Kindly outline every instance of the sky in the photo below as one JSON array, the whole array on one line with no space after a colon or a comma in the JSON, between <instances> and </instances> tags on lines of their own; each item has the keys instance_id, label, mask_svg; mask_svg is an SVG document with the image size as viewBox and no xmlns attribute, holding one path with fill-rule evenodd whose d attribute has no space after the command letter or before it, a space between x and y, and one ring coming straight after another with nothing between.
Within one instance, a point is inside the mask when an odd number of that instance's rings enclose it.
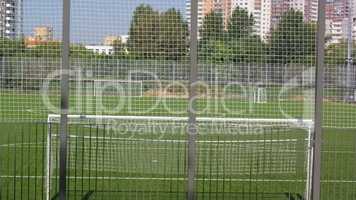
<instances>
[{"instance_id":1,"label":"sky","mask_svg":"<svg viewBox=\"0 0 356 200\"><path fill-rule=\"evenodd\" d=\"M173 7L180 10L183 15L185 11L185 0L72 0L71 11L71 38L72 42L90 44L100 44L105 36L112 35L127 35L133 11L139 5L143 3L151 5L156 10L163 11ZM32 0L30 1L24 1L24 8L23 27L25 35L31 35L33 32L33 28L37 26L49 26L53 28L54 32L54 37L57 39L61 38L62 5L61 0Z\"/></svg>"}]
</instances>

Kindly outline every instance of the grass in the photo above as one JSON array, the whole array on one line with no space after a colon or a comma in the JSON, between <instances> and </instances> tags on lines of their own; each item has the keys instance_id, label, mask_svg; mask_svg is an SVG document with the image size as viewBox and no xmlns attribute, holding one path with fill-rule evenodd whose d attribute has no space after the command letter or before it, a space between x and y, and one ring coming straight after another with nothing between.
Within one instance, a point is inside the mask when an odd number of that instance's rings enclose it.
<instances>
[{"instance_id":1,"label":"grass","mask_svg":"<svg viewBox=\"0 0 356 200\"><path fill-rule=\"evenodd\" d=\"M245 99L233 98L225 98L209 99L202 97L197 99L197 111L199 116L224 117L263 118L312 118L313 114L313 95L304 100L295 99L290 95L286 95L276 99L274 95L278 96L274 87L267 103L257 104ZM101 98L90 95L79 96L72 93L70 100L70 114L77 114L112 115L137 115L158 116L162 115L179 116L187 116L187 98L167 97L121 97L105 96ZM0 119L4 119L12 121L21 121L32 120L42 121L47 118L48 113L59 113L59 95L52 91L48 98L48 103L44 103L47 97L43 97L40 92L25 92L21 91L2 91L0 98ZM330 127L351 128L355 127L356 121L356 104L338 101L330 101L325 98L324 105L324 127ZM299 92L291 92L295 95ZM51 106L48 110L49 105Z\"/></svg>"},{"instance_id":2,"label":"grass","mask_svg":"<svg viewBox=\"0 0 356 200\"><path fill-rule=\"evenodd\" d=\"M250 136L213 133L205 135L200 132L199 141L217 141L209 146L199 146L197 193L199 199L278 199L297 199L298 194L304 194L306 177L305 166L306 154L305 141L306 131L298 129L276 131L266 131L259 135ZM82 199L86 197L92 199L184 199L186 184L186 143L176 143L172 140L185 139L185 135L177 132L173 132L164 138L170 141L159 145L151 140L144 142L130 140L115 143L115 148L109 148L112 143L96 139L90 142L78 137L70 140L70 149L68 191L69 199ZM47 114L52 112L46 110L39 93L3 92L0 98L1 119L36 119L37 123L29 122L5 122L0 124L0 199L45 199L45 181L44 177L46 158L46 143L48 128L46 121ZM340 127L350 127L356 124L356 106L348 103L331 101L325 101L324 130L322 156L322 200L354 199L356 195L356 176L353 169L356 164L356 129ZM84 97L83 99L71 98L71 106L78 109L70 112L74 114L99 114L122 115L186 115L187 102L184 98L168 98L160 99L152 97L121 98L125 105L115 110L119 98L106 97L102 100L104 107L98 107L97 100ZM237 99L226 99L223 107L221 99L217 101L200 99L197 104L200 111L198 116L229 117L282 118L290 116L299 118L310 114L312 108L298 100L291 99L270 101L265 104L252 104L245 100ZM291 173L268 173L276 157L284 155L275 147L267 144L273 139L286 139L296 139L295 156L295 170ZM114 137L113 133L99 126L71 125L70 130L71 135L86 136L104 136L110 141ZM262 150L255 146L234 145L231 141L244 141L253 139L264 141ZM57 168L53 166L51 196L55 198L58 190ZM58 148L53 142L53 164L57 163ZM157 136L146 133L138 136L143 139L151 139ZM58 96L52 94L50 98L54 105L58 105ZM58 125L51 125L52 133L58 133ZM244 173L233 173L239 166ZM282 164L289 167L288 160L284 160ZM106 146L112 151L101 150ZM110 160L118 163L110 165ZM286 150L282 145L279 150ZM107 166L114 167L110 171ZM141 113L142 109L149 112ZM242 161L246 165L239 165ZM82 102L80 108L78 102ZM245 160L237 160L245 157Z\"/></svg>"}]
</instances>

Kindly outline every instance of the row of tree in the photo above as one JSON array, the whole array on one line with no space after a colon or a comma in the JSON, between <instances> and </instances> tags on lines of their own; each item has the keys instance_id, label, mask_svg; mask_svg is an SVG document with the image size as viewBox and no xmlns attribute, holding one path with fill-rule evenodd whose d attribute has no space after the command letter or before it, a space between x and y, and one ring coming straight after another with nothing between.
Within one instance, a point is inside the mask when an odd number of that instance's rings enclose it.
<instances>
[{"instance_id":1,"label":"row of tree","mask_svg":"<svg viewBox=\"0 0 356 200\"><path fill-rule=\"evenodd\" d=\"M188 51L187 44L188 46L188 26L179 11L173 8L161 13L152 9L149 5L139 5L134 12L129 32L129 39L127 45L128 50L133 57L138 58L158 59L179 60L186 56Z\"/></svg>"},{"instance_id":2,"label":"row of tree","mask_svg":"<svg viewBox=\"0 0 356 200\"><path fill-rule=\"evenodd\" d=\"M62 43L57 41L53 41L37 45L30 47L26 47L24 40L14 40L6 38L0 38L0 56L5 57L60 57L61 53ZM107 58L110 56L101 55L97 54L92 51L87 49L82 45L71 45L70 52L71 56L77 58L89 58L96 57L103 58Z\"/></svg>"},{"instance_id":3,"label":"row of tree","mask_svg":"<svg viewBox=\"0 0 356 200\"><path fill-rule=\"evenodd\" d=\"M304 22L302 13L294 10L290 10L282 15L277 24L269 35L268 39L261 40L260 36L256 34L254 17L245 10L237 7L233 12L230 18L225 22L223 17L220 13L212 12L205 16L199 31L199 59L206 62L215 63L306 63L313 64L315 61L316 49L316 28L315 24ZM179 11L173 8L167 10L163 12L156 11L149 5L142 4L135 9L132 19L129 31L129 39L126 45L117 40L114 44L115 55L100 55L86 49L81 45L71 45L71 56L82 58L90 58L95 57L107 59L113 58L134 59L171 60L179 61L188 59L189 53L189 26ZM24 41L20 40L11 40L2 38L0 42L0 56L60 57L61 43L57 42L51 42L30 48L25 47ZM327 62L330 63L340 64L345 63L346 53L346 47L344 43L328 46L327 52Z\"/></svg>"},{"instance_id":4,"label":"row of tree","mask_svg":"<svg viewBox=\"0 0 356 200\"><path fill-rule=\"evenodd\" d=\"M254 26L255 24L253 16L248 14L246 10L237 7L233 12L226 26L224 26L223 17L218 13L212 12L205 17L202 27L200 31L201 37L200 43L201 51L201 56L214 62L228 62L269 63L312 62L311 58L315 55L316 33L316 29L314 24L305 23L303 19L303 14L297 11L291 10L285 13L281 18L278 24L270 34L270 38L266 41L262 41L260 36L255 34Z\"/></svg>"},{"instance_id":5,"label":"row of tree","mask_svg":"<svg viewBox=\"0 0 356 200\"><path fill-rule=\"evenodd\" d=\"M290 10L283 15L279 21L278 25L272 31L269 38L264 41L255 32L254 28L255 22L253 16L248 14L246 10L237 7L233 12L231 16L225 24L222 13L212 12L205 16L199 31L199 59L209 62L216 63L287 63L295 62L313 63L316 49L316 28L315 24L305 23L301 12ZM148 5L139 5L134 12L130 28L127 48L131 57L142 59L152 59L179 60L186 59L188 55L189 33L187 23L178 10L172 9L160 13Z\"/></svg>"}]
</instances>

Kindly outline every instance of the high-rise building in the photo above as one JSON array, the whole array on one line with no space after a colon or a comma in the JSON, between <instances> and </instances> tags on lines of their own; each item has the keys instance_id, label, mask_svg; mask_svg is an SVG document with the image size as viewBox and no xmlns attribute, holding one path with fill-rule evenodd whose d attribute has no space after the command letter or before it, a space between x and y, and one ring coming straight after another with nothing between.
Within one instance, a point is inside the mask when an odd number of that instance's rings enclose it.
<instances>
[{"instance_id":1,"label":"high-rise building","mask_svg":"<svg viewBox=\"0 0 356 200\"><path fill-rule=\"evenodd\" d=\"M259 8L260 8L259 13L260 11L260 24L259 31L258 35L260 35L261 39L265 40L267 39L271 29L271 16L272 6L271 8L272 3L271 0L261 0Z\"/></svg>"},{"instance_id":2,"label":"high-rise building","mask_svg":"<svg viewBox=\"0 0 356 200\"><path fill-rule=\"evenodd\" d=\"M300 11L300 12L304 13L304 10L305 6L304 2L309 0L271 0L271 27L272 29L276 27L278 24L281 18L287 11L292 9L296 11Z\"/></svg>"},{"instance_id":3,"label":"high-rise building","mask_svg":"<svg viewBox=\"0 0 356 200\"><path fill-rule=\"evenodd\" d=\"M53 29L51 27L45 26L39 26L34 28L34 36L36 40L41 41L52 41L53 39Z\"/></svg>"},{"instance_id":4,"label":"high-rise building","mask_svg":"<svg viewBox=\"0 0 356 200\"><path fill-rule=\"evenodd\" d=\"M353 9L352 10L354 21L356 20L356 2L353 1L352 4L353 2L352 7Z\"/></svg>"},{"instance_id":5,"label":"high-rise building","mask_svg":"<svg viewBox=\"0 0 356 200\"><path fill-rule=\"evenodd\" d=\"M3 37L4 36L5 28L5 19L6 9L5 0L0 0L0 37Z\"/></svg>"},{"instance_id":6,"label":"high-rise building","mask_svg":"<svg viewBox=\"0 0 356 200\"><path fill-rule=\"evenodd\" d=\"M316 22L318 18L318 0L306 0L305 2L305 6L304 15L305 21L310 22Z\"/></svg>"},{"instance_id":7,"label":"high-rise building","mask_svg":"<svg viewBox=\"0 0 356 200\"><path fill-rule=\"evenodd\" d=\"M198 25L201 26L203 22L204 16L213 11L221 13L224 18L225 28L234 8L239 7L245 9L249 14L253 15L255 24L254 27L255 34L259 35L265 42L270 36L271 31L277 26L284 13L291 9L302 12L304 17L304 22L316 23L318 19L318 0L198 0ZM354 19L353 32L354 39L356 39L356 2L349 0L331 0L326 2L326 31L332 43L338 42L346 38L348 29L348 22L350 10L353 9L352 15ZM189 23L190 21L190 0L187 0L187 17ZM349 5L351 1L354 5Z\"/></svg>"},{"instance_id":8,"label":"high-rise building","mask_svg":"<svg viewBox=\"0 0 356 200\"><path fill-rule=\"evenodd\" d=\"M257 34L260 35L261 39L266 40L269 38L271 32L278 24L280 20L284 13L291 9L302 12L305 16L305 10L307 6L307 2L315 0L255 0L255 8L254 12L255 16L255 23L256 21L255 29Z\"/></svg>"},{"instance_id":9,"label":"high-rise building","mask_svg":"<svg viewBox=\"0 0 356 200\"><path fill-rule=\"evenodd\" d=\"M59 41L54 41L53 32L53 28L48 26L38 26L34 28L33 32L33 36L29 36L25 37L25 46L29 48L35 47L39 45L45 45L49 43L57 42Z\"/></svg>"},{"instance_id":10,"label":"high-rise building","mask_svg":"<svg viewBox=\"0 0 356 200\"><path fill-rule=\"evenodd\" d=\"M248 11L249 14L253 14L255 9L255 1L253 0L232 0L232 10L236 8L237 7L244 9L247 11Z\"/></svg>"},{"instance_id":11,"label":"high-rise building","mask_svg":"<svg viewBox=\"0 0 356 200\"><path fill-rule=\"evenodd\" d=\"M356 13L355 5L356 3L350 0L335 0L333 1L328 1L326 5L326 33L328 37L328 43L338 43L342 41L347 39L349 30L349 23L350 17L353 21L353 39L356 40L356 16L355 11ZM349 4L351 3L352 5Z\"/></svg>"},{"instance_id":12,"label":"high-rise building","mask_svg":"<svg viewBox=\"0 0 356 200\"><path fill-rule=\"evenodd\" d=\"M258 33L260 28L259 29L260 21L260 14L259 10L260 2L262 0L232 0L231 5L231 12L237 8L238 7L247 11L249 15L253 16L255 24L254 27L255 32Z\"/></svg>"},{"instance_id":13,"label":"high-rise building","mask_svg":"<svg viewBox=\"0 0 356 200\"><path fill-rule=\"evenodd\" d=\"M2 37L11 38L15 38L17 35L19 27L19 23L17 23L19 19L18 16L19 11L20 13L20 9L18 9L19 4L20 6L19 0L0 0L0 36Z\"/></svg>"},{"instance_id":14,"label":"high-rise building","mask_svg":"<svg viewBox=\"0 0 356 200\"><path fill-rule=\"evenodd\" d=\"M117 42L121 43L121 37L119 36L106 36L103 41L103 44L107 46L112 46L116 43L114 42Z\"/></svg>"},{"instance_id":15,"label":"high-rise building","mask_svg":"<svg viewBox=\"0 0 356 200\"><path fill-rule=\"evenodd\" d=\"M254 3L253 15L254 19L254 30L257 35L260 35L261 31L261 12L262 4L262 0L255 0Z\"/></svg>"},{"instance_id":16,"label":"high-rise building","mask_svg":"<svg viewBox=\"0 0 356 200\"><path fill-rule=\"evenodd\" d=\"M228 20L232 13L232 4L233 0L214 0L214 5L213 10L216 12L221 13L221 14L223 17L224 25L226 29L228 21Z\"/></svg>"},{"instance_id":17,"label":"high-rise building","mask_svg":"<svg viewBox=\"0 0 356 200\"><path fill-rule=\"evenodd\" d=\"M214 0L198 0L198 27L200 27L202 25L204 17L205 16L211 12L213 11L214 7ZM188 23L189 24L190 24L191 14L191 0L186 0L186 16Z\"/></svg>"},{"instance_id":18,"label":"high-rise building","mask_svg":"<svg viewBox=\"0 0 356 200\"><path fill-rule=\"evenodd\" d=\"M283 14L290 9L297 10L303 12L306 5L306 1L310 0L220 0L220 2L231 5L228 7L226 6L227 9L224 10L224 18L226 23L234 9L238 7L246 10L249 14L253 16L255 24L254 27L254 32L258 35L260 35L263 40L267 40L271 31L278 23ZM216 6L213 8L216 9Z\"/></svg>"},{"instance_id":19,"label":"high-rise building","mask_svg":"<svg viewBox=\"0 0 356 200\"><path fill-rule=\"evenodd\" d=\"M356 41L356 2L353 2L352 9L353 7L352 11L353 15L353 40Z\"/></svg>"}]
</instances>

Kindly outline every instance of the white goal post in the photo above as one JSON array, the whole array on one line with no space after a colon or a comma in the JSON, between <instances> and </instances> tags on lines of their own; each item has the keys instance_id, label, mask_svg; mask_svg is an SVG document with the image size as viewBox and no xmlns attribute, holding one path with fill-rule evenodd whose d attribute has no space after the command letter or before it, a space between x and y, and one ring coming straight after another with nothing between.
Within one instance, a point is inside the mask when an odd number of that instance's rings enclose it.
<instances>
[{"instance_id":1,"label":"white goal post","mask_svg":"<svg viewBox=\"0 0 356 200\"><path fill-rule=\"evenodd\" d=\"M204 151L208 152L206 148L216 145L231 144L235 144L244 148L255 148L257 153L264 150L262 146L269 144L271 149L276 148L282 148L278 150L279 154L271 154L272 159L272 163L276 164L269 169L269 173L295 173L295 169L296 159L293 155L296 151L297 140L293 138L284 138L280 138L265 140L253 139L255 138L233 141L229 141L197 140L200 147L200 151ZM305 197L308 199L310 195L311 183L311 175L313 155L313 151L311 143L313 128L313 120L289 119L229 118L197 117L197 124L212 124L216 123L221 124L227 123L229 127L235 128L235 124L248 124L252 127L259 125L266 127L288 127L301 128L307 131L304 140L306 147L305 163L306 183ZM145 123L153 125L162 123L172 127L175 123L185 124L189 121L187 117L153 116L119 116L97 115L68 115L68 120L70 124L92 124L96 125L105 124L109 124L118 121L124 123L137 123L135 124ZM80 140L82 140L82 147L87 152L92 152L91 148L87 150L88 146L84 146L85 142L92 139L107 144L107 148L114 146L118 148L124 141L128 141L140 144L148 143L160 148L167 148L167 143L184 144L186 140L177 138L168 140L161 138L154 139L140 138L128 138L112 137L108 138L97 136L96 137L85 135L87 136L80 136ZM58 167L53 165L55 154L59 152L53 150L58 147L58 135L50 132L51 124L58 124L60 120L60 115L54 114L50 114L48 117L49 130L47 136L46 183L46 187L47 199L50 200L50 189L54 167ZM247 169L251 167L247 162L251 154L240 150L239 154L233 154L239 158L238 168L231 167L229 173L244 174ZM103 168L99 170L121 170L117 165L117 160L105 160L108 164ZM90 166L90 162L83 160L80 164L86 170L91 170ZM74 133L68 135L68 141L78 140L79 136ZM68 153L69 159L78 159L75 154L78 152L70 151ZM107 149L99 147L100 155ZM114 152L120 151L120 149L109 149ZM284 149L287 153L280 154ZM68 165L69 168L77 166ZM80 156L88 156L86 153ZM287 166L287 160L291 160ZM67 145L72 145L70 141ZM122 162L128 161L124 159Z\"/></svg>"},{"instance_id":2,"label":"white goal post","mask_svg":"<svg viewBox=\"0 0 356 200\"><path fill-rule=\"evenodd\" d=\"M253 93L253 97L254 103L267 103L267 92L265 88L261 87L258 87L254 89Z\"/></svg>"}]
</instances>

